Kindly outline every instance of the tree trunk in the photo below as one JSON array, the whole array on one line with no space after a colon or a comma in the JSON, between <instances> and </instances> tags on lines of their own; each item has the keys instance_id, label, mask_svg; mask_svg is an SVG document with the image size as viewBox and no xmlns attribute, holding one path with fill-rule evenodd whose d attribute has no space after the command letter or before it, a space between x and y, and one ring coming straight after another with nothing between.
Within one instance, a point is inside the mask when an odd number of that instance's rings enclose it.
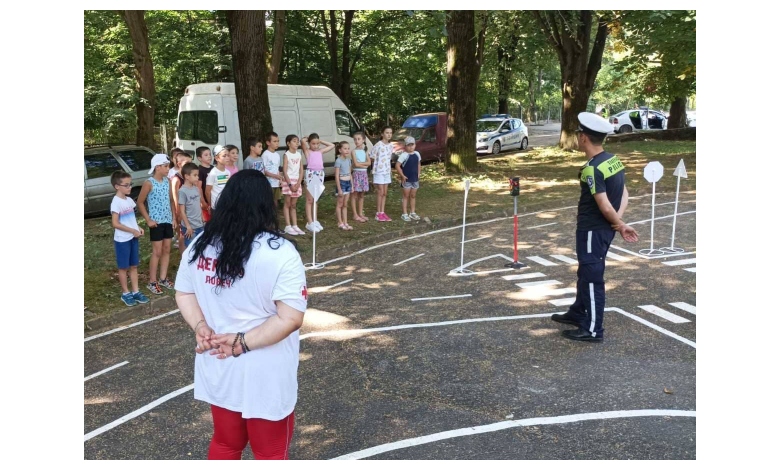
<instances>
[{"instance_id":1,"label":"tree trunk","mask_svg":"<svg viewBox=\"0 0 780 470\"><path fill-rule=\"evenodd\" d=\"M127 25L132 42L133 50L134 70L139 98L136 104L137 121L136 144L151 148L155 147L154 134L155 90L153 65L149 51L148 30L145 22L143 10L122 10L121 14Z\"/></svg>"},{"instance_id":2,"label":"tree trunk","mask_svg":"<svg viewBox=\"0 0 780 470\"><path fill-rule=\"evenodd\" d=\"M676 97L672 103L670 111L670 115L667 124L667 129L678 129L687 127L687 115L686 111L687 99L686 97Z\"/></svg>"},{"instance_id":3,"label":"tree trunk","mask_svg":"<svg viewBox=\"0 0 780 470\"><path fill-rule=\"evenodd\" d=\"M474 29L474 10L454 10L448 12L446 21L447 35L447 105L448 113L447 150L445 158L445 168L459 172L473 170L477 166L475 141L476 131L476 99L478 68L476 64L477 40Z\"/></svg>"},{"instance_id":4,"label":"tree trunk","mask_svg":"<svg viewBox=\"0 0 780 470\"><path fill-rule=\"evenodd\" d=\"M232 47L232 55L233 71L242 150L245 157L249 149L248 139L253 136L262 139L265 133L271 131L273 127L268 96L265 39L265 19L263 10L238 10L226 12Z\"/></svg>"},{"instance_id":5,"label":"tree trunk","mask_svg":"<svg viewBox=\"0 0 780 470\"><path fill-rule=\"evenodd\" d=\"M586 110L589 97L592 91L597 74L601 67L601 62L608 32L606 18L599 18L596 36L589 54L591 30L594 12L587 10L577 12L559 11L534 11L534 15L557 54L561 68L561 80L562 102L560 148L568 150L577 149L577 140L575 132L579 125L577 114Z\"/></svg>"},{"instance_id":6,"label":"tree trunk","mask_svg":"<svg viewBox=\"0 0 780 470\"><path fill-rule=\"evenodd\" d=\"M281 68L284 46L284 41L286 33L286 10L274 10L274 31L273 46L268 76L268 84L277 84L279 79Z\"/></svg>"},{"instance_id":7,"label":"tree trunk","mask_svg":"<svg viewBox=\"0 0 780 470\"><path fill-rule=\"evenodd\" d=\"M326 42L330 56L331 74L331 83L330 87L336 94L340 96L341 90L341 84L338 61L338 31L335 11L329 10L329 24L326 19L324 10L321 10L321 16L325 33Z\"/></svg>"},{"instance_id":8,"label":"tree trunk","mask_svg":"<svg viewBox=\"0 0 780 470\"><path fill-rule=\"evenodd\" d=\"M352 22L355 12L354 10L346 10L344 19L342 39L343 42L342 47L341 84L341 89L339 94L343 102L348 106L351 94L351 75L352 77L350 66L350 43Z\"/></svg>"},{"instance_id":9,"label":"tree trunk","mask_svg":"<svg viewBox=\"0 0 780 470\"><path fill-rule=\"evenodd\" d=\"M511 76L510 63L512 58L509 52L500 45L497 47L498 67L498 114L508 114L509 110L508 101L510 92L511 84L510 80Z\"/></svg>"}]
</instances>

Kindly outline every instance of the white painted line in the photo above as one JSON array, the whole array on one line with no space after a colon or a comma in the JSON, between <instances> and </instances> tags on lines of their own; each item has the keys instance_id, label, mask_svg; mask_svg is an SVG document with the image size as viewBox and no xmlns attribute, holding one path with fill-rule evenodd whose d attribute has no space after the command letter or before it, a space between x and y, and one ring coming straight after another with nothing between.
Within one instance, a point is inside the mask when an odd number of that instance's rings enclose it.
<instances>
[{"instance_id":1,"label":"white painted line","mask_svg":"<svg viewBox=\"0 0 780 470\"><path fill-rule=\"evenodd\" d=\"M128 325L121 327L99 334L87 337L84 340L84 342L90 341L98 338L118 332L123 330L162 318L179 312L179 308L174 310L155 317L144 320Z\"/></svg>"},{"instance_id":2,"label":"white painted line","mask_svg":"<svg viewBox=\"0 0 780 470\"><path fill-rule=\"evenodd\" d=\"M492 270L484 271L480 271L476 272L459 274L461 276L483 275L494 273L511 271L515 271L514 270L513 268L503 268L501 269Z\"/></svg>"},{"instance_id":3,"label":"white painted line","mask_svg":"<svg viewBox=\"0 0 780 470\"><path fill-rule=\"evenodd\" d=\"M545 280L541 281L536 281L521 283L516 283L517 286L525 289L528 288L534 288L534 289L542 287L554 285L561 284L561 282L556 280Z\"/></svg>"},{"instance_id":4,"label":"white painted line","mask_svg":"<svg viewBox=\"0 0 780 470\"><path fill-rule=\"evenodd\" d=\"M527 259L534 261L544 266L557 266L558 264L545 259L538 256L530 256L532 257L527 257Z\"/></svg>"},{"instance_id":5,"label":"white painted line","mask_svg":"<svg viewBox=\"0 0 780 470\"><path fill-rule=\"evenodd\" d=\"M643 259L662 259L671 257L684 256L689 256L697 253L695 251L691 252L672 253L668 254L660 255L649 256L623 248L619 246L613 245L611 248L619 250L630 254Z\"/></svg>"},{"instance_id":6,"label":"white painted line","mask_svg":"<svg viewBox=\"0 0 780 470\"><path fill-rule=\"evenodd\" d=\"M689 272L696 273L696 269L695 267L693 268L686 268L685 270Z\"/></svg>"},{"instance_id":7,"label":"white painted line","mask_svg":"<svg viewBox=\"0 0 780 470\"><path fill-rule=\"evenodd\" d=\"M545 289L544 294L548 296L563 295L567 294L576 293L576 288L571 287L569 288L565 288L546 290Z\"/></svg>"},{"instance_id":8,"label":"white painted line","mask_svg":"<svg viewBox=\"0 0 780 470\"><path fill-rule=\"evenodd\" d=\"M194 388L194 383L170 393L110 423L84 435L84 442L103 433L152 409L165 402Z\"/></svg>"},{"instance_id":9,"label":"white painted line","mask_svg":"<svg viewBox=\"0 0 780 470\"><path fill-rule=\"evenodd\" d=\"M665 265L672 266L676 266L690 264L694 264L696 263L696 259L695 257L693 258L678 260L666 261L662 263Z\"/></svg>"},{"instance_id":10,"label":"white painted line","mask_svg":"<svg viewBox=\"0 0 780 470\"><path fill-rule=\"evenodd\" d=\"M648 312L658 316L674 323L684 323L691 321L667 311L658 307L654 305L642 305L638 307Z\"/></svg>"},{"instance_id":11,"label":"white painted line","mask_svg":"<svg viewBox=\"0 0 780 470\"><path fill-rule=\"evenodd\" d=\"M502 421L487 425L469 427L446 431L398 441L377 446L336 457L332 460L350 460L361 459L400 449L412 447L449 439L498 431L518 427L547 425L552 424L556 425L583 421L613 419L648 417L696 417L696 411L665 409L667 410L650 409L648 410L623 410L587 413L550 417L541 417L507 421Z\"/></svg>"},{"instance_id":12,"label":"white painted line","mask_svg":"<svg viewBox=\"0 0 780 470\"><path fill-rule=\"evenodd\" d=\"M465 264L455 269L464 269L479 262L494 258L502 258L510 262L514 261L513 259L503 254L496 254L484 257Z\"/></svg>"},{"instance_id":13,"label":"white painted line","mask_svg":"<svg viewBox=\"0 0 780 470\"><path fill-rule=\"evenodd\" d=\"M481 237L469 240L464 241L463 243L467 243L484 239L492 237L490 236L492 235L487 235Z\"/></svg>"},{"instance_id":14,"label":"white painted line","mask_svg":"<svg viewBox=\"0 0 780 470\"><path fill-rule=\"evenodd\" d=\"M687 303L683 302L676 302L668 304L695 315L696 315L696 307Z\"/></svg>"},{"instance_id":15,"label":"white painted line","mask_svg":"<svg viewBox=\"0 0 780 470\"><path fill-rule=\"evenodd\" d=\"M308 333L300 336L300 340L306 339L312 337L352 335L359 335L379 332L406 329L433 327L471 323L511 320L539 318L549 317L554 314L563 314L566 312L553 312L551 313L509 316L497 317L478 318L429 323L411 324L407 324L367 329L334 330L330 331Z\"/></svg>"},{"instance_id":16,"label":"white painted line","mask_svg":"<svg viewBox=\"0 0 780 470\"><path fill-rule=\"evenodd\" d=\"M91 375L84 378L84 382L110 371L122 366L123 366L129 363L127 360L123 362L110 367Z\"/></svg>"},{"instance_id":17,"label":"white painted line","mask_svg":"<svg viewBox=\"0 0 780 470\"><path fill-rule=\"evenodd\" d=\"M660 327L642 318L627 312L619 308L610 307L605 309L605 311L613 311L617 312L649 327L664 334L684 343L696 349L696 343Z\"/></svg>"},{"instance_id":18,"label":"white painted line","mask_svg":"<svg viewBox=\"0 0 780 470\"><path fill-rule=\"evenodd\" d=\"M325 292L331 289L341 285L345 284L354 280L355 279L349 279L345 280L330 286L317 287L313 287L309 289L309 293L320 293Z\"/></svg>"},{"instance_id":19,"label":"white painted line","mask_svg":"<svg viewBox=\"0 0 780 470\"><path fill-rule=\"evenodd\" d=\"M550 255L551 257L559 260L569 264L571 265L578 264L578 261L567 256L554 254L555 255Z\"/></svg>"},{"instance_id":20,"label":"white painted line","mask_svg":"<svg viewBox=\"0 0 780 470\"><path fill-rule=\"evenodd\" d=\"M528 227L528 229L531 229L545 227L555 225L558 223L549 223L547 224L539 225L531 227Z\"/></svg>"},{"instance_id":21,"label":"white painted line","mask_svg":"<svg viewBox=\"0 0 780 470\"><path fill-rule=\"evenodd\" d=\"M646 223L651 221L654 219L647 219L645 220L628 223L627 225L631 225L640 224ZM658 220L670 218L674 217L674 214L666 216L658 217L657 216L654 220ZM677 216L685 215L687 214L696 213L695 209L692 211L678 213Z\"/></svg>"},{"instance_id":22,"label":"white painted line","mask_svg":"<svg viewBox=\"0 0 780 470\"><path fill-rule=\"evenodd\" d=\"M577 297L573 297L571 298L555 299L553 300L547 301L553 305L560 307L561 306L567 306L571 305L575 302L576 298Z\"/></svg>"},{"instance_id":23,"label":"white painted line","mask_svg":"<svg viewBox=\"0 0 780 470\"><path fill-rule=\"evenodd\" d=\"M414 298L410 300L412 301L418 301L437 300L444 299L457 298L470 297L473 295L471 294L462 294L464 295L444 296L440 297L418 298Z\"/></svg>"},{"instance_id":24,"label":"white painted line","mask_svg":"<svg viewBox=\"0 0 780 470\"><path fill-rule=\"evenodd\" d=\"M692 203L696 203L696 200L690 200L686 201L679 201L679 204ZM657 204L654 205L659 206L674 204L675 202L676 201L672 201L670 202L663 203ZM646 203L641 205L645 206L650 206L653 204L649 203Z\"/></svg>"},{"instance_id":25,"label":"white painted line","mask_svg":"<svg viewBox=\"0 0 780 470\"><path fill-rule=\"evenodd\" d=\"M502 278L508 281L522 280L542 277L546 277L546 275L538 272L522 274L517 275L513 275L503 276Z\"/></svg>"},{"instance_id":26,"label":"white painted line","mask_svg":"<svg viewBox=\"0 0 780 470\"><path fill-rule=\"evenodd\" d=\"M407 259L394 264L393 265L393 266L397 266L425 255L425 253L422 253Z\"/></svg>"},{"instance_id":27,"label":"white painted line","mask_svg":"<svg viewBox=\"0 0 780 470\"><path fill-rule=\"evenodd\" d=\"M626 261L630 261L630 258L615 254L610 251L607 252L607 257L613 259L617 261L625 262Z\"/></svg>"}]
</instances>

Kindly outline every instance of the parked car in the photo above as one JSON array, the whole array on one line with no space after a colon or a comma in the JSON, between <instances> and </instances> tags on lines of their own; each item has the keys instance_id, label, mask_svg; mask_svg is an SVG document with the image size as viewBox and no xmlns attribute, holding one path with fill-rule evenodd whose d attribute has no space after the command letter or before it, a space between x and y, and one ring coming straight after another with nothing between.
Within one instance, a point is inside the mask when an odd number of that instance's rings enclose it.
<instances>
[{"instance_id":1,"label":"parked car","mask_svg":"<svg viewBox=\"0 0 780 470\"><path fill-rule=\"evenodd\" d=\"M146 147L131 145L101 146L86 146L84 153L84 211L85 215L103 214L109 212L111 201L116 192L110 181L112 173L117 170L123 170L131 175L133 185L130 196L136 201L142 185L149 176L148 172L151 167L151 160L155 152Z\"/></svg>"},{"instance_id":2,"label":"parked car","mask_svg":"<svg viewBox=\"0 0 780 470\"><path fill-rule=\"evenodd\" d=\"M628 133L642 129L642 114L646 112L648 129L667 129L667 117L662 111L651 110L646 107L641 107L637 109L623 111L609 117L608 120L614 127L614 133Z\"/></svg>"},{"instance_id":3,"label":"parked car","mask_svg":"<svg viewBox=\"0 0 780 470\"><path fill-rule=\"evenodd\" d=\"M477 153L490 153L497 154L503 150L513 148L518 148L522 150L528 148L528 131L522 120L506 115L493 115L495 116L485 117L476 121L477 128L476 141Z\"/></svg>"},{"instance_id":4,"label":"parked car","mask_svg":"<svg viewBox=\"0 0 780 470\"><path fill-rule=\"evenodd\" d=\"M436 113L427 113L410 116L403 124L402 127L395 132L392 138L394 147L393 156L393 165L399 154L404 151L404 139L408 136L414 137L416 141L416 145L415 150L420 153L421 161L441 161L444 157L446 148L447 136L447 114L442 112Z\"/></svg>"}]
</instances>

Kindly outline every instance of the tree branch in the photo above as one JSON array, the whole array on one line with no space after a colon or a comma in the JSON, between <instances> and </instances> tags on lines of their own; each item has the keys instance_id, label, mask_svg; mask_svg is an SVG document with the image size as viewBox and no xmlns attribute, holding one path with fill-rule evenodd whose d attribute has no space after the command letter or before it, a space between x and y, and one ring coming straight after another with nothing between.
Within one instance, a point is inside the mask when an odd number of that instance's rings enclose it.
<instances>
[{"instance_id":1,"label":"tree branch","mask_svg":"<svg viewBox=\"0 0 780 470\"><path fill-rule=\"evenodd\" d=\"M607 36L608 36L608 29L607 22L604 17L600 17L598 21L597 33L595 38L588 65L586 79L586 86L589 91L593 89L598 72L600 69Z\"/></svg>"}]
</instances>

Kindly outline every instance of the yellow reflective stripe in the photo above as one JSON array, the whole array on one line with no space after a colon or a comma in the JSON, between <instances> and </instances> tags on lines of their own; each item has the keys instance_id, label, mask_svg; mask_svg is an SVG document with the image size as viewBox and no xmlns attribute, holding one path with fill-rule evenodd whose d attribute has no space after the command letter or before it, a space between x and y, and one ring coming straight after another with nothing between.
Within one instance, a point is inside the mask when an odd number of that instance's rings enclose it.
<instances>
[{"instance_id":1,"label":"yellow reflective stripe","mask_svg":"<svg viewBox=\"0 0 780 470\"><path fill-rule=\"evenodd\" d=\"M589 187L591 194L596 194L595 175L595 167L588 165L582 169L581 176L581 181Z\"/></svg>"},{"instance_id":2,"label":"yellow reflective stripe","mask_svg":"<svg viewBox=\"0 0 780 470\"><path fill-rule=\"evenodd\" d=\"M617 156L613 156L613 157L605 161L598 165L597 169L604 175L604 180L624 170L624 166Z\"/></svg>"}]
</instances>

